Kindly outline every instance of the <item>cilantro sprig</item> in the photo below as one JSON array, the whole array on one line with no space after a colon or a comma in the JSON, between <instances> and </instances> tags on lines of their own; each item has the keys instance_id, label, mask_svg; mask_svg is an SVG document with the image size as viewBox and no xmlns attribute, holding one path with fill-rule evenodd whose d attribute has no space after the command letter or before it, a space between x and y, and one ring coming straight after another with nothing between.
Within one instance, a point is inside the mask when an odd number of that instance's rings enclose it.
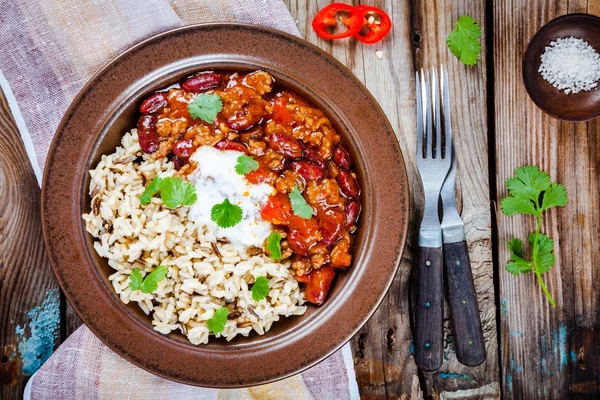
<instances>
[{"instance_id":1,"label":"cilantro sprig","mask_svg":"<svg viewBox=\"0 0 600 400\"><path fill-rule=\"evenodd\" d=\"M257 278L251 289L252 297L255 301L259 301L263 299L268 295L269 291L269 280L265 277L262 276Z\"/></svg>"},{"instance_id":2,"label":"cilantro sprig","mask_svg":"<svg viewBox=\"0 0 600 400\"><path fill-rule=\"evenodd\" d=\"M169 177L163 178L155 177L152 181L146 188L140 197L140 203L145 206L151 202L152 197L160 191L161 198L164 204L170 208L176 208L184 205L191 206L196 202L197 198L194 185L178 177L173 178Z\"/></svg>"},{"instance_id":3,"label":"cilantro sprig","mask_svg":"<svg viewBox=\"0 0 600 400\"><path fill-rule=\"evenodd\" d=\"M568 201L566 189L562 184L552 183L548 174L534 166L524 166L515 170L515 176L507 180L506 184L511 196L504 198L501 203L502 212L509 217L518 213L537 217L536 231L528 236L528 240L532 248L530 261L524 255L522 241L515 237L508 242L508 248L510 252L510 260L506 266L506 270L515 275L528 273L533 271L540 286L548 299L551 306L556 305L543 280L541 274L549 272L555 262L553 251L554 240L541 232L542 220L542 215L544 211L557 206L565 206Z\"/></svg>"},{"instance_id":4,"label":"cilantro sprig","mask_svg":"<svg viewBox=\"0 0 600 400\"><path fill-rule=\"evenodd\" d=\"M223 106L222 101L218 94L200 94L194 97L193 101L188 104L188 111L191 117L194 118L200 119L208 123L213 123L215 120L218 113L222 110Z\"/></svg>"},{"instance_id":5,"label":"cilantro sprig","mask_svg":"<svg viewBox=\"0 0 600 400\"><path fill-rule=\"evenodd\" d=\"M481 49L480 38L482 34L481 27L476 23L474 18L467 15L463 15L457 20L455 29L450 34L447 39L447 44L452 53L462 62L467 65L472 66L477 63Z\"/></svg>"},{"instance_id":6,"label":"cilantro sprig","mask_svg":"<svg viewBox=\"0 0 600 400\"><path fill-rule=\"evenodd\" d=\"M277 260L282 260L281 244L280 243L282 238L279 232L274 231L267 237L266 244L266 248L269 253L270 258Z\"/></svg>"},{"instance_id":7,"label":"cilantro sprig","mask_svg":"<svg viewBox=\"0 0 600 400\"><path fill-rule=\"evenodd\" d=\"M291 204L293 213L298 216L304 219L310 219L313 214L313 210L311 206L307 203L299 189L296 185L290 193L289 197Z\"/></svg>"},{"instance_id":8,"label":"cilantro sprig","mask_svg":"<svg viewBox=\"0 0 600 400\"><path fill-rule=\"evenodd\" d=\"M141 272L137 267L133 269L130 275L130 283L129 285L131 290L140 290L144 293L148 294L154 292L158 287L158 282L162 281L166 276L168 272L168 268L164 266L159 265L150 273L143 278Z\"/></svg>"},{"instance_id":9,"label":"cilantro sprig","mask_svg":"<svg viewBox=\"0 0 600 400\"><path fill-rule=\"evenodd\" d=\"M237 163L235 167L236 173L240 175L245 175L251 172L256 171L259 167L259 163L251 156L246 155L242 155L237 158Z\"/></svg>"},{"instance_id":10,"label":"cilantro sprig","mask_svg":"<svg viewBox=\"0 0 600 400\"><path fill-rule=\"evenodd\" d=\"M241 207L237 205L233 204L226 198L222 203L214 205L211 210L211 220L215 222L219 227L224 228L229 228L234 226L238 224L242 219L243 211Z\"/></svg>"},{"instance_id":11,"label":"cilantro sprig","mask_svg":"<svg viewBox=\"0 0 600 400\"><path fill-rule=\"evenodd\" d=\"M215 334L221 333L224 329L227 321L227 317L229 312L228 308L222 307L216 310L212 318L207 321L207 326L209 330Z\"/></svg>"}]
</instances>

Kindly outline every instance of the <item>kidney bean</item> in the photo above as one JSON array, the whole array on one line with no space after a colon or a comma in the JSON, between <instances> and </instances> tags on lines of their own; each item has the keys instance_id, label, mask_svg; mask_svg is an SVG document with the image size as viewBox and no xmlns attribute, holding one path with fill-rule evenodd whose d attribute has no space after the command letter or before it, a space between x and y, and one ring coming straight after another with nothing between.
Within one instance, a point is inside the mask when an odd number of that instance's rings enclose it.
<instances>
[{"instance_id":1,"label":"kidney bean","mask_svg":"<svg viewBox=\"0 0 600 400\"><path fill-rule=\"evenodd\" d=\"M247 148L242 144L238 142L234 142L227 140L222 140L214 145L214 147L220 150L232 150L247 153Z\"/></svg>"},{"instance_id":2,"label":"kidney bean","mask_svg":"<svg viewBox=\"0 0 600 400\"><path fill-rule=\"evenodd\" d=\"M357 221L361 208L360 204L356 201L352 200L347 203L346 204L346 227L350 227L351 226Z\"/></svg>"},{"instance_id":3,"label":"kidney bean","mask_svg":"<svg viewBox=\"0 0 600 400\"><path fill-rule=\"evenodd\" d=\"M310 162L306 161L295 161L290 164L290 168L301 176L308 181L320 181L324 175L323 170L316 165Z\"/></svg>"},{"instance_id":4,"label":"kidney bean","mask_svg":"<svg viewBox=\"0 0 600 400\"><path fill-rule=\"evenodd\" d=\"M152 95L144 100L140 106L139 111L143 114L151 114L156 112L168 104L167 95L165 92L157 92Z\"/></svg>"},{"instance_id":5,"label":"kidney bean","mask_svg":"<svg viewBox=\"0 0 600 400\"><path fill-rule=\"evenodd\" d=\"M198 92L212 88L218 87L222 79L221 75L214 72L203 72L188 78L184 80L181 84L181 86L184 90L192 92Z\"/></svg>"},{"instance_id":6,"label":"kidney bean","mask_svg":"<svg viewBox=\"0 0 600 400\"><path fill-rule=\"evenodd\" d=\"M340 169L339 173L336 178L337 182L340 187L342 192L347 196L351 198L355 198L358 197L360 191L357 183L353 176L347 171L343 169Z\"/></svg>"},{"instance_id":7,"label":"kidney bean","mask_svg":"<svg viewBox=\"0 0 600 400\"><path fill-rule=\"evenodd\" d=\"M348 152L340 146L337 146L334 151L333 154L333 161L340 167L344 169L349 170L351 166L351 162L350 157Z\"/></svg>"},{"instance_id":8,"label":"kidney bean","mask_svg":"<svg viewBox=\"0 0 600 400\"><path fill-rule=\"evenodd\" d=\"M227 126L231 129L238 131L243 131L253 127L261 121L263 117L264 113L262 108L258 105L250 105L234 112L227 120Z\"/></svg>"},{"instance_id":9,"label":"kidney bean","mask_svg":"<svg viewBox=\"0 0 600 400\"><path fill-rule=\"evenodd\" d=\"M187 159L191 156L194 151L194 147L191 139L185 138L178 141L174 146L173 151L177 157L184 158L182 159Z\"/></svg>"},{"instance_id":10,"label":"kidney bean","mask_svg":"<svg viewBox=\"0 0 600 400\"><path fill-rule=\"evenodd\" d=\"M335 272L333 268L329 267L323 267L317 270L313 270L310 274L310 279L306 286L305 295L307 300L311 303L317 305L321 305L325 300L335 276Z\"/></svg>"},{"instance_id":11,"label":"kidney bean","mask_svg":"<svg viewBox=\"0 0 600 400\"><path fill-rule=\"evenodd\" d=\"M317 165L321 168L326 168L326 164L325 160L317 150L310 148L305 148L304 151L304 157L308 160Z\"/></svg>"},{"instance_id":12,"label":"kidney bean","mask_svg":"<svg viewBox=\"0 0 600 400\"><path fill-rule=\"evenodd\" d=\"M172 162L173 162L174 166L175 169L178 170L182 168L185 164L185 163L182 159L175 155L175 154L172 153L168 155L168 160Z\"/></svg>"},{"instance_id":13,"label":"kidney bean","mask_svg":"<svg viewBox=\"0 0 600 400\"><path fill-rule=\"evenodd\" d=\"M321 232L322 240L319 242L327 247L331 246L338 241L343 226L345 222L345 219L343 213L333 210L328 210L325 214L321 219Z\"/></svg>"},{"instance_id":14,"label":"kidney bean","mask_svg":"<svg viewBox=\"0 0 600 400\"><path fill-rule=\"evenodd\" d=\"M275 133L270 137L271 146L273 150L287 157L294 158L300 158L303 153L303 149L301 145L297 140L290 136L282 133Z\"/></svg>"},{"instance_id":15,"label":"kidney bean","mask_svg":"<svg viewBox=\"0 0 600 400\"><path fill-rule=\"evenodd\" d=\"M146 153L152 154L158 150L159 146L159 139L158 135L156 131L156 127L157 119L155 115L142 115L138 122L138 133L139 143L142 150Z\"/></svg>"}]
</instances>

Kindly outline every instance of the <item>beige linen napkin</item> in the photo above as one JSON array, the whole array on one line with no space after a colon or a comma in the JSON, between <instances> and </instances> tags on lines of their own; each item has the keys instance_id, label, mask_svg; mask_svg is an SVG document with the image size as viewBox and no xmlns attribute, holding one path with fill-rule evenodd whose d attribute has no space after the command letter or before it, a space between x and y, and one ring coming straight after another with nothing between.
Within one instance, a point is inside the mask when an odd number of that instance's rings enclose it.
<instances>
[{"instance_id":1,"label":"beige linen napkin","mask_svg":"<svg viewBox=\"0 0 600 400\"><path fill-rule=\"evenodd\" d=\"M187 24L218 21L233 21L260 24L297 34L297 29L287 9L280 0L56 0L0 0L0 85L9 102L35 173L40 182L49 146L62 116L81 87L107 62L132 45L154 34ZM25 391L25 399L245 399L342 399L359 398L350 350L348 345L318 365L298 375L275 383L247 389L229 390L206 389L171 382L136 367L110 350L84 326L66 340L30 380Z\"/></svg>"}]
</instances>

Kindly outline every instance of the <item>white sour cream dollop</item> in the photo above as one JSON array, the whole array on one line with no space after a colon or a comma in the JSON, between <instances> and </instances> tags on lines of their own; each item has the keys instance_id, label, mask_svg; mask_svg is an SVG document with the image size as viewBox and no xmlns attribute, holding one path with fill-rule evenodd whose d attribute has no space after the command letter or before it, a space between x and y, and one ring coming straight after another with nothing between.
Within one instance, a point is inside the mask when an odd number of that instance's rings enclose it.
<instances>
[{"instance_id":1,"label":"white sour cream dollop","mask_svg":"<svg viewBox=\"0 0 600 400\"><path fill-rule=\"evenodd\" d=\"M265 240L272 231L272 224L263 220L260 211L270 195L274 193L274 188L266 183L256 184L249 183L244 176L236 173L235 168L238 157L245 154L237 151L227 150L222 151L209 146L202 146L195 151L189 159L197 163L197 168L188 176L188 180L196 186L197 201L191 206L188 216L191 220L202 224L218 238L227 238L238 251L243 251L250 246L262 247ZM233 204L240 206L243 212L242 221L233 227L229 228L220 228L211 219L211 210L214 205L222 203L226 198Z\"/></svg>"}]
</instances>

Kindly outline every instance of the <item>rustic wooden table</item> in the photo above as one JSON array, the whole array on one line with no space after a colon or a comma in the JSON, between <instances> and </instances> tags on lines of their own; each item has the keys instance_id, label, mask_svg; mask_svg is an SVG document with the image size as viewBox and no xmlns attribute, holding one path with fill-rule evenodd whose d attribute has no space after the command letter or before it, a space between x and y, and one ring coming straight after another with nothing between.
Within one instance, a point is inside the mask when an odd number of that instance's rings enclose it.
<instances>
[{"instance_id":1,"label":"rustic wooden table","mask_svg":"<svg viewBox=\"0 0 600 400\"><path fill-rule=\"evenodd\" d=\"M394 22L393 32L382 42L368 47L348 39L333 43L317 38L309 25L316 12L330 1L285 0L303 36L335 56L359 77L379 101L395 130L404 153L411 184L411 234L400 268L391 290L378 310L351 342L361 396L366 399L435 397L446 398L522 398L529 399L600 398L600 295L599 278L594 262L599 259L600 215L599 208L600 122L562 123L543 114L528 98L521 79L521 59L529 39L545 23L561 14L583 12L600 15L600 0L524 0L502 1L430 0L378 0L373 3L389 12ZM414 160L415 128L414 68L445 64L450 72L454 132L459 163L458 193L466 228L488 355L486 363L476 368L463 367L455 358L448 317L446 321L444 365L437 373L420 373L412 360L410 286L417 224L422 203ZM81 323L59 293L44 250L39 213L39 189L3 94L0 98L0 312L0 399L18 398L33 361L19 358L18 344L24 338L18 330L42 310L46 319L60 312L58 345ZM558 306L551 308L531 275L515 278L503 269L508 257L506 243L512 236L523 237L532 229L532 219L503 216L497 209L498 200L507 194L504 182L518 167L527 163L538 165L566 186L571 200L566 208L550 212L542 229L556 239L557 264L545 278ZM444 40L461 14L471 14L483 28L481 61L474 67L462 66L448 51ZM35 349L44 350L44 343L31 343ZM58 311L52 309L53 303L59 304Z\"/></svg>"}]
</instances>

